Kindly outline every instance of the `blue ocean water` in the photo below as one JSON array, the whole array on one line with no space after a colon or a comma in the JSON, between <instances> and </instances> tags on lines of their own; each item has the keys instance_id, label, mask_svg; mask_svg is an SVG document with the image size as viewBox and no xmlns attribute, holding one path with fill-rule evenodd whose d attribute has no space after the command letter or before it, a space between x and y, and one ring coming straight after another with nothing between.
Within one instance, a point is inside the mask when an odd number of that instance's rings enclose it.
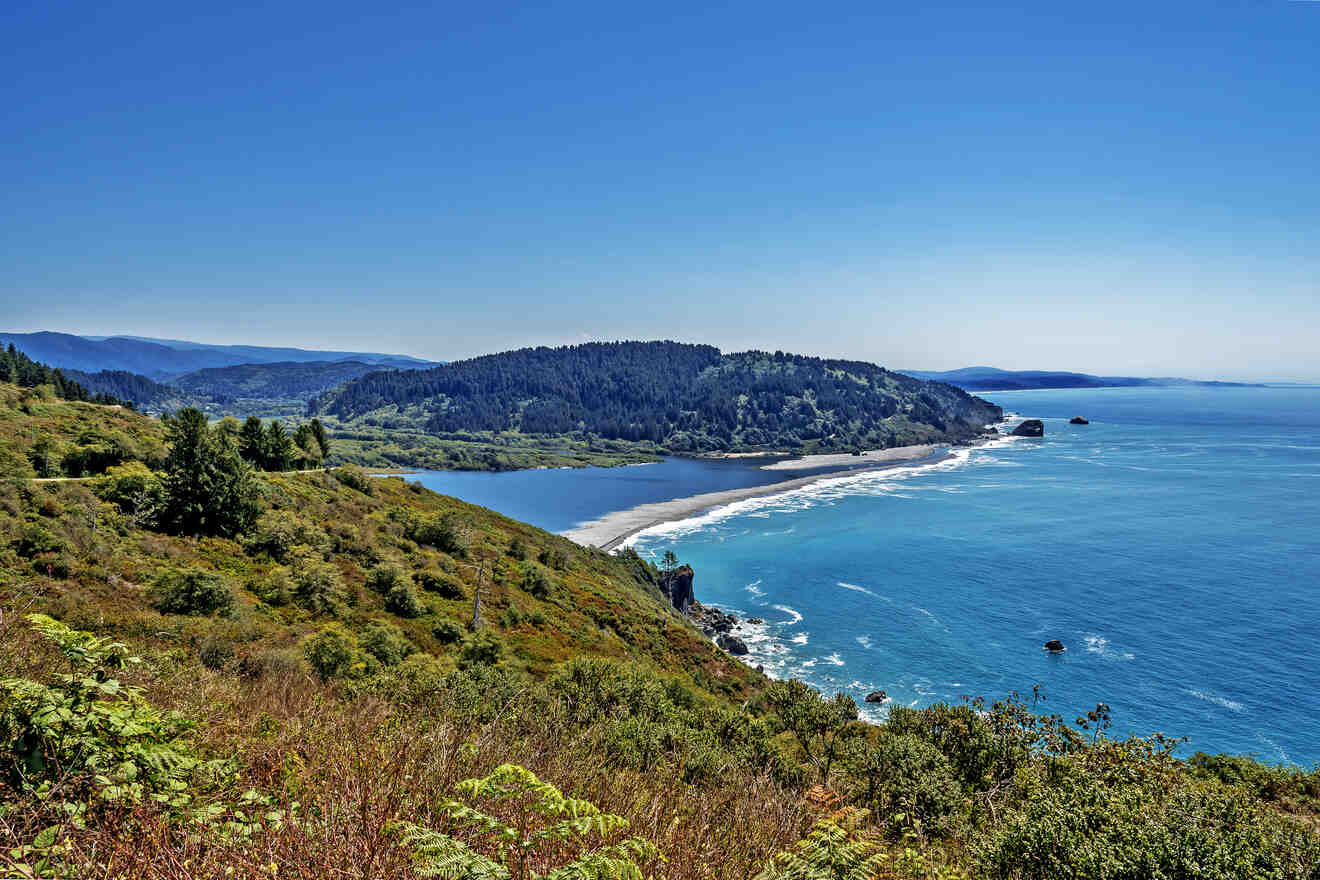
<instances>
[{"instance_id":1,"label":"blue ocean water","mask_svg":"<svg viewBox=\"0 0 1320 880\"><path fill-rule=\"evenodd\" d=\"M979 695L993 699L1040 684L1047 698L1041 709L1073 718L1103 701L1112 707L1115 734L1160 732L1190 738L1185 751L1231 752L1305 765L1320 761L1320 652L1313 650L1320 625L1320 387L1107 389L984 394L1006 408L1046 422L1045 438L1004 440L928 467L841 476L797 491L739 503L635 537L636 549L653 557L671 549L697 570L697 598L768 622L744 630L755 662L774 675L799 677L829 692L843 690L859 699L874 688L909 706ZM1040 646L1053 637L1066 643L1067 653L1050 656ZM1086 427L1067 424L1073 414L1091 419ZM863 705L875 717L887 709Z\"/></svg>"}]
</instances>

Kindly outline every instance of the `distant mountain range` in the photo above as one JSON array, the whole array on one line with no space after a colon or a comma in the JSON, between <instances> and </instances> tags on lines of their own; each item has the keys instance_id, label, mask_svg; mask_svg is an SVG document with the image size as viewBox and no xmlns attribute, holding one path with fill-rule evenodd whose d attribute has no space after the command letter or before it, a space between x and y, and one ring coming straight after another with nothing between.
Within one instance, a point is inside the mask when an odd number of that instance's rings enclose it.
<instances>
[{"instance_id":1,"label":"distant mountain range","mask_svg":"<svg viewBox=\"0 0 1320 880\"><path fill-rule=\"evenodd\" d=\"M984 366L976 366L947 371L901 370L904 374L923 379L948 383L969 391L993 391L1113 387L1162 387L1177 386L1200 387L1259 387L1246 383L1164 377L1152 378L1092 375L1081 373L1057 371L1010 371Z\"/></svg>"},{"instance_id":2,"label":"distant mountain range","mask_svg":"<svg viewBox=\"0 0 1320 880\"><path fill-rule=\"evenodd\" d=\"M168 381L198 370L249 364L341 362L354 362L380 368L417 368L435 366L434 362L403 355L240 345L212 345L194 342L131 336L101 337L42 331L31 333L0 332L0 346L13 345L34 359L58 368L94 373L106 370L136 373L157 381Z\"/></svg>"}]
</instances>

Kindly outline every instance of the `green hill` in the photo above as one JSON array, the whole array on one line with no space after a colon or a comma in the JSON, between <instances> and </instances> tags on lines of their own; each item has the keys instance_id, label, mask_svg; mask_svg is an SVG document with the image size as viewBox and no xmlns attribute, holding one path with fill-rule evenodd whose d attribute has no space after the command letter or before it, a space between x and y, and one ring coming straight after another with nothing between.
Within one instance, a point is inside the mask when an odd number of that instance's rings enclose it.
<instances>
[{"instance_id":1,"label":"green hill","mask_svg":"<svg viewBox=\"0 0 1320 880\"><path fill-rule=\"evenodd\" d=\"M622 342L518 350L416 371L370 373L316 399L309 411L334 416L346 424L422 429L436 436L512 433L523 436L565 436L627 442L669 452L747 451L772 449L802 451L883 448L920 442L969 440L1003 415L1000 408L947 384L916 379L863 362L821 359L781 353L752 352L724 355L713 347L665 342Z\"/></svg>"},{"instance_id":2,"label":"green hill","mask_svg":"<svg viewBox=\"0 0 1320 880\"><path fill-rule=\"evenodd\" d=\"M770 682L723 652L671 607L659 585L673 580L633 554L611 556L395 478L369 478L353 467L305 474L253 474L227 431L192 411L165 424L125 410L57 399L39 390L0 385L0 461L30 461L33 434L74 450L89 431L119 434L121 459L93 479L39 482L10 472L0 486L0 875L26 877L649 877L682 880L877 878L1314 878L1320 870L1320 774L1221 755L1179 761L1165 736L1113 738L1105 705L1070 725L1029 700L892 708L885 725L862 723L850 697L825 697L796 682ZM480 624L470 626L480 590Z\"/></svg>"}]
</instances>

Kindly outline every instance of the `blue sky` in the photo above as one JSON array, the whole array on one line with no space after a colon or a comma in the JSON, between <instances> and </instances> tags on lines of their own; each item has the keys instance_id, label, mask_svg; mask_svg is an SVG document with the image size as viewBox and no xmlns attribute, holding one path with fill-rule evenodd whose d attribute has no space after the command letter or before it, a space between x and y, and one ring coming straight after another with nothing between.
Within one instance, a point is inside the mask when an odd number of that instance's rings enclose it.
<instances>
[{"instance_id":1,"label":"blue sky","mask_svg":"<svg viewBox=\"0 0 1320 880\"><path fill-rule=\"evenodd\" d=\"M136 334L226 342L392 351L449 359L529 344L658 337L874 360L895 367L938 369L970 364L1148 374L1320 380L1320 2L960 5L784 2L723 4L230 4L199 12L184 4L8 3L0 14L0 97L7 135L1 140L0 329Z\"/></svg>"}]
</instances>

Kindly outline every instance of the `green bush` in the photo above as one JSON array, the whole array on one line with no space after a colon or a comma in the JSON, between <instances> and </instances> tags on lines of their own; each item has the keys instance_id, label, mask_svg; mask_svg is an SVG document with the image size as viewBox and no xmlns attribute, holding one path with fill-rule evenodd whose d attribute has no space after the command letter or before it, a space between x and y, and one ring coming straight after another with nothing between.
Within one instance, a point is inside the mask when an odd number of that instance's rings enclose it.
<instances>
[{"instance_id":1,"label":"green bush","mask_svg":"<svg viewBox=\"0 0 1320 880\"><path fill-rule=\"evenodd\" d=\"M158 575L150 591L150 603L162 613L196 616L205 616L218 613L224 615L233 613L234 596L226 580L218 574L195 568L167 569Z\"/></svg>"},{"instance_id":2,"label":"green bush","mask_svg":"<svg viewBox=\"0 0 1320 880\"><path fill-rule=\"evenodd\" d=\"M428 592L432 592L445 599L457 600L466 598L466 594L461 583L455 578L442 572L429 570L415 573L414 580L418 587Z\"/></svg>"},{"instance_id":3,"label":"green bush","mask_svg":"<svg viewBox=\"0 0 1320 880\"><path fill-rule=\"evenodd\" d=\"M323 557L331 550L331 540L323 529L289 510L268 510L258 517L251 536L244 542L250 554L265 553L278 562L288 562L296 547Z\"/></svg>"},{"instance_id":4,"label":"green bush","mask_svg":"<svg viewBox=\"0 0 1320 880\"><path fill-rule=\"evenodd\" d=\"M303 644L304 656L317 674L324 680L344 677L348 675L357 659L359 651L357 642L352 635L335 624L323 628Z\"/></svg>"},{"instance_id":5,"label":"green bush","mask_svg":"<svg viewBox=\"0 0 1320 880\"><path fill-rule=\"evenodd\" d=\"M404 618L414 618L422 616L427 610L420 600L410 584L406 582L400 582L390 589L385 598L385 610Z\"/></svg>"},{"instance_id":6,"label":"green bush","mask_svg":"<svg viewBox=\"0 0 1320 880\"><path fill-rule=\"evenodd\" d=\"M545 600L549 598L555 586L553 579L545 569L533 564L525 573L521 585L523 590L540 600Z\"/></svg>"},{"instance_id":7,"label":"green bush","mask_svg":"<svg viewBox=\"0 0 1320 880\"><path fill-rule=\"evenodd\" d=\"M294 583L293 596L298 605L316 614L338 615L346 597L343 582L338 569L333 565L311 555L296 557L291 571Z\"/></svg>"},{"instance_id":8,"label":"green bush","mask_svg":"<svg viewBox=\"0 0 1320 880\"><path fill-rule=\"evenodd\" d=\"M405 578L404 572L397 566L388 564L380 564L372 567L365 578L365 585L373 591L382 595L386 595L395 587L404 582Z\"/></svg>"},{"instance_id":9,"label":"green bush","mask_svg":"<svg viewBox=\"0 0 1320 880\"><path fill-rule=\"evenodd\" d=\"M25 527L17 546L18 553L25 558L34 558L42 554L68 552L67 544L38 522Z\"/></svg>"},{"instance_id":10,"label":"green bush","mask_svg":"<svg viewBox=\"0 0 1320 880\"><path fill-rule=\"evenodd\" d=\"M481 630L471 634L464 640L459 661L460 668L470 668L476 666L494 666L498 664L504 655L504 645L495 635L487 631Z\"/></svg>"},{"instance_id":11,"label":"green bush","mask_svg":"<svg viewBox=\"0 0 1320 880\"><path fill-rule=\"evenodd\" d=\"M376 621L367 625L359 635L359 643L362 649L387 666L395 665L417 650L412 643L399 628L384 622Z\"/></svg>"},{"instance_id":12,"label":"green bush","mask_svg":"<svg viewBox=\"0 0 1320 880\"><path fill-rule=\"evenodd\" d=\"M848 761L849 778L854 799L880 817L902 814L908 822L916 818L928 830L943 833L951 832L955 816L965 808L966 801L949 760L931 744L914 736L893 734L882 728L874 743L855 741Z\"/></svg>"},{"instance_id":13,"label":"green bush","mask_svg":"<svg viewBox=\"0 0 1320 880\"><path fill-rule=\"evenodd\" d=\"M459 642L463 638L464 628L453 620L442 619L433 623L431 631L434 638L443 644L451 644Z\"/></svg>"},{"instance_id":14,"label":"green bush","mask_svg":"<svg viewBox=\"0 0 1320 880\"><path fill-rule=\"evenodd\" d=\"M330 473L340 483L364 494L370 496L374 495L374 488L371 483L371 478L362 468L351 465L347 465L335 469Z\"/></svg>"}]
</instances>

